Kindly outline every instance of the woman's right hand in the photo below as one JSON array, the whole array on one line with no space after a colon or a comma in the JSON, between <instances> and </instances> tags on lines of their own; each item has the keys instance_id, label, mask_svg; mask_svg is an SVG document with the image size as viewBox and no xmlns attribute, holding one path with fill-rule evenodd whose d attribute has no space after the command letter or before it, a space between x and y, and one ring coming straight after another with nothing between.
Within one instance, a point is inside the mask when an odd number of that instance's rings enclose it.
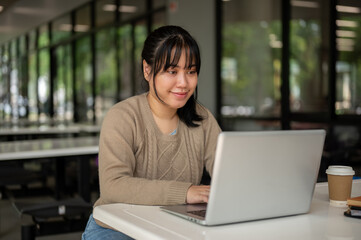
<instances>
[{"instance_id":1,"label":"woman's right hand","mask_svg":"<svg viewBox=\"0 0 361 240\"><path fill-rule=\"evenodd\" d=\"M187 197L186 202L190 204L201 203L207 203L208 201L209 194L210 190L210 186L208 185L204 185L196 186L198 185L193 185L188 189L187 193Z\"/></svg>"}]
</instances>

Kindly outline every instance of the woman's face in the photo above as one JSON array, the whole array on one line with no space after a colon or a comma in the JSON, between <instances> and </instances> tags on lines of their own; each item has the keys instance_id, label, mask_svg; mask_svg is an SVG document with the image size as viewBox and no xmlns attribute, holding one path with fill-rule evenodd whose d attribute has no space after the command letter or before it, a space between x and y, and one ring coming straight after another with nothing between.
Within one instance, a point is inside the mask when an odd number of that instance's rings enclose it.
<instances>
[{"instance_id":1,"label":"woman's face","mask_svg":"<svg viewBox=\"0 0 361 240\"><path fill-rule=\"evenodd\" d=\"M197 85L198 79L197 71L195 64L190 68L186 68L186 56L184 51L183 51L178 62L177 66L172 66L166 70L158 73L155 77L155 84L158 95L161 100L169 107L173 109L177 109L183 107L194 92ZM149 78L146 77L146 79L149 83L150 94L156 99L160 102L155 93L153 83L154 79L148 73ZM144 70L150 73L149 65L145 64L147 65Z\"/></svg>"}]
</instances>

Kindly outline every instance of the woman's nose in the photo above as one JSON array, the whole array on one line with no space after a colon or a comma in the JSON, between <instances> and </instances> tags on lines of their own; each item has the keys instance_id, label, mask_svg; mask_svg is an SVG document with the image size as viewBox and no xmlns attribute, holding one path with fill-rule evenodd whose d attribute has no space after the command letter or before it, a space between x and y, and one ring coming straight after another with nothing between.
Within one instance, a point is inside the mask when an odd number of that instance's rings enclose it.
<instances>
[{"instance_id":1,"label":"woman's nose","mask_svg":"<svg viewBox=\"0 0 361 240\"><path fill-rule=\"evenodd\" d=\"M177 86L179 87L183 87L187 85L187 77L185 73L179 73L177 79Z\"/></svg>"}]
</instances>

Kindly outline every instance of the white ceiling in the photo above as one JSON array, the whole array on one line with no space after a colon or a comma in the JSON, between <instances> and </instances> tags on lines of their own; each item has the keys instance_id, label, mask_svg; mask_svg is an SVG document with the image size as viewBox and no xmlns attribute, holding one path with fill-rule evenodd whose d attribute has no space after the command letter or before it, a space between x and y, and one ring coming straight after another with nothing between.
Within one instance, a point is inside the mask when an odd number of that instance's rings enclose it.
<instances>
[{"instance_id":1,"label":"white ceiling","mask_svg":"<svg viewBox=\"0 0 361 240\"><path fill-rule=\"evenodd\" d=\"M17 0L7 8L5 8L3 12L0 13L0 45L24 33L65 13L70 11L75 8L89 1L90 0ZM4 0L0 0L0 4L5 3L10 1Z\"/></svg>"}]
</instances>

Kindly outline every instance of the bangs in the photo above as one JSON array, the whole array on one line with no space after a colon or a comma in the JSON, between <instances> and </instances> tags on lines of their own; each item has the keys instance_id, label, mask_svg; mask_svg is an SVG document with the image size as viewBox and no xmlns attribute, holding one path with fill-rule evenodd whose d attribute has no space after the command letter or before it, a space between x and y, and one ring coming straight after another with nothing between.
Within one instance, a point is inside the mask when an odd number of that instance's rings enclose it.
<instances>
[{"instance_id":1,"label":"bangs","mask_svg":"<svg viewBox=\"0 0 361 240\"><path fill-rule=\"evenodd\" d=\"M154 76L161 71L166 71L170 67L175 67L178 63L183 51L185 51L186 60L185 66L188 70L194 66L196 67L197 74L199 74L200 68L200 54L197 45L192 42L195 40L181 38L180 36L176 35L164 41L156 51L155 59L158 59L158 61L154 63Z\"/></svg>"}]
</instances>

